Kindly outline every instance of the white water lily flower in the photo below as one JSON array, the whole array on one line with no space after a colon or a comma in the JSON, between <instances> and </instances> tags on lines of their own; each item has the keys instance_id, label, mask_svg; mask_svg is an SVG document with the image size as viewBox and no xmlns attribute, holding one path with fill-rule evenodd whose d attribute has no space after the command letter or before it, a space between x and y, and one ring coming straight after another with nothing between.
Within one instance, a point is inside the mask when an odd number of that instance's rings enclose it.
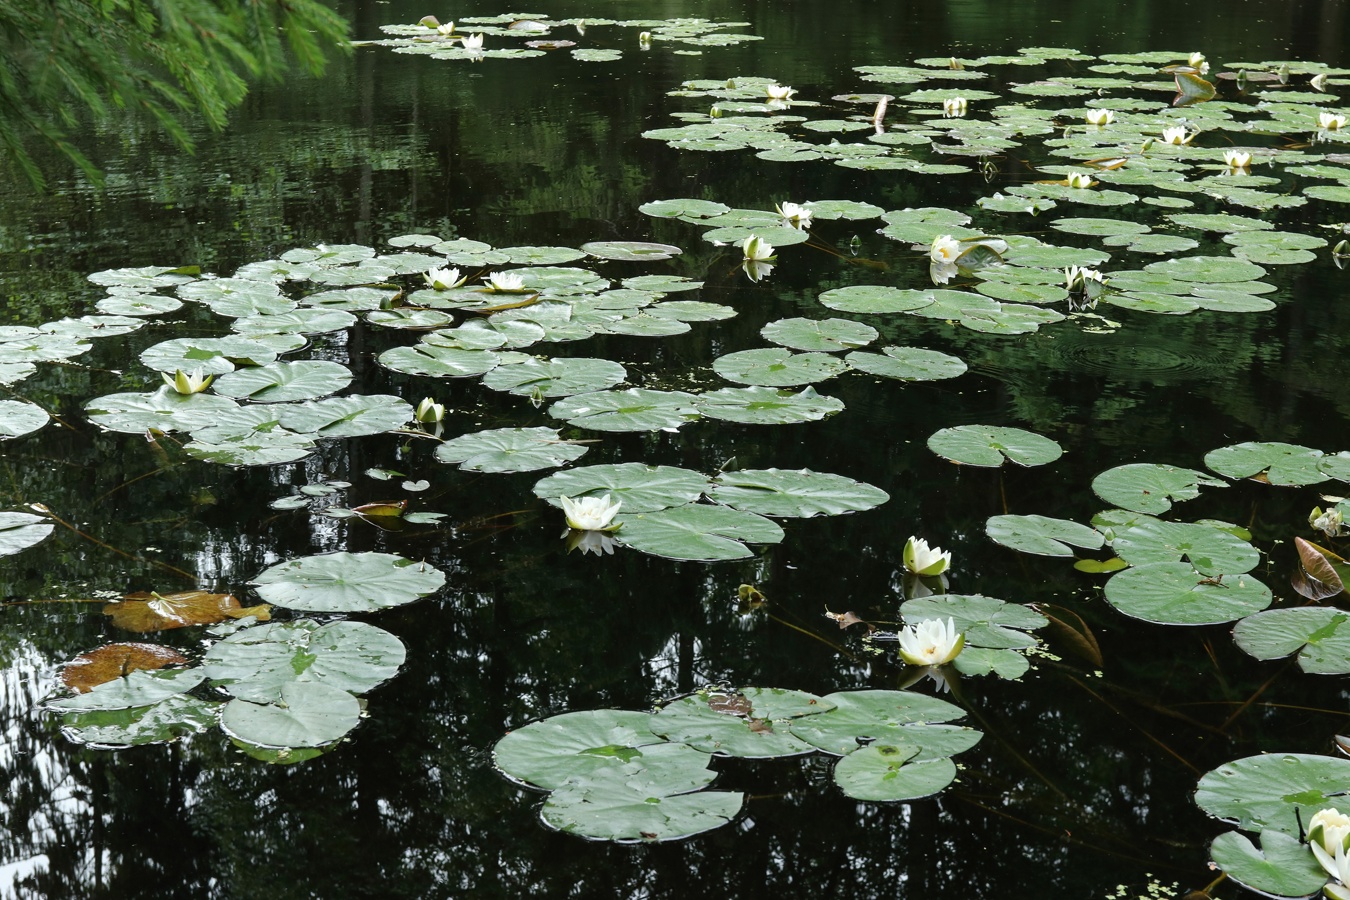
<instances>
[{"instance_id":1,"label":"white water lily flower","mask_svg":"<svg viewBox=\"0 0 1350 900\"><path fill-rule=\"evenodd\" d=\"M1250 166L1252 160L1252 156L1250 152L1234 149L1226 149L1223 154L1225 163L1229 168L1236 169L1244 169Z\"/></svg>"},{"instance_id":2,"label":"white water lily flower","mask_svg":"<svg viewBox=\"0 0 1350 900\"><path fill-rule=\"evenodd\" d=\"M1173 126L1164 129L1162 133L1162 138L1164 142L1176 145L1184 145L1189 143L1193 138L1195 134L1189 134L1184 126Z\"/></svg>"},{"instance_id":3,"label":"white water lily flower","mask_svg":"<svg viewBox=\"0 0 1350 900\"><path fill-rule=\"evenodd\" d=\"M793 88L775 83L765 85L765 92L768 99L772 101L788 102L797 91Z\"/></svg>"},{"instance_id":4,"label":"white water lily flower","mask_svg":"<svg viewBox=\"0 0 1350 900\"><path fill-rule=\"evenodd\" d=\"M178 369L173 375L162 373L162 378L166 384L182 395L189 395L203 392L209 387L215 376L207 376L203 378L202 371L199 367L190 375Z\"/></svg>"},{"instance_id":5,"label":"white water lily flower","mask_svg":"<svg viewBox=\"0 0 1350 900\"><path fill-rule=\"evenodd\" d=\"M1309 819L1307 835L1307 839L1310 844L1321 846L1327 853L1334 853L1338 848L1343 849L1350 847L1350 816L1342 813L1333 807L1320 810Z\"/></svg>"},{"instance_id":6,"label":"white water lily flower","mask_svg":"<svg viewBox=\"0 0 1350 900\"><path fill-rule=\"evenodd\" d=\"M929 255L932 262L940 264L955 263L962 253L963 247L951 234L936 236L930 246Z\"/></svg>"},{"instance_id":7,"label":"white water lily flower","mask_svg":"<svg viewBox=\"0 0 1350 900\"><path fill-rule=\"evenodd\" d=\"M502 293L519 293L525 290L523 279L521 275L510 273L500 273L494 272L484 279L490 291Z\"/></svg>"},{"instance_id":8,"label":"white water lily flower","mask_svg":"<svg viewBox=\"0 0 1350 900\"><path fill-rule=\"evenodd\" d=\"M959 655L965 643L965 635L956 631L954 620L949 617L945 621L936 619L923 621L916 625L906 625L898 634L901 656L908 664L922 666L937 666L949 663Z\"/></svg>"},{"instance_id":9,"label":"white water lily flower","mask_svg":"<svg viewBox=\"0 0 1350 900\"><path fill-rule=\"evenodd\" d=\"M1318 122L1319 128L1329 130L1337 130L1345 127L1347 123L1347 118L1345 115L1328 112L1320 112Z\"/></svg>"},{"instance_id":10,"label":"white water lily flower","mask_svg":"<svg viewBox=\"0 0 1350 900\"><path fill-rule=\"evenodd\" d=\"M930 265L930 277L934 284L939 285L943 285L947 284L960 273L958 267L955 263L942 263L932 262Z\"/></svg>"},{"instance_id":11,"label":"white water lily flower","mask_svg":"<svg viewBox=\"0 0 1350 900\"><path fill-rule=\"evenodd\" d=\"M462 38L462 49L471 53L479 53L483 51L484 35L481 33L476 33L471 35L467 35Z\"/></svg>"},{"instance_id":12,"label":"white water lily flower","mask_svg":"<svg viewBox=\"0 0 1350 900\"><path fill-rule=\"evenodd\" d=\"M1337 846L1334 853L1329 853L1320 843L1312 842L1310 846L1316 858L1326 872L1340 883L1335 886L1328 884L1324 889L1328 896L1335 897L1348 895L1341 891L1332 891L1332 887L1345 887L1350 884L1350 861L1343 846Z\"/></svg>"},{"instance_id":13,"label":"white water lily flower","mask_svg":"<svg viewBox=\"0 0 1350 900\"><path fill-rule=\"evenodd\" d=\"M1085 267L1072 266L1064 270L1066 288L1071 291L1085 288L1085 282L1090 280L1100 284L1105 283L1101 271Z\"/></svg>"},{"instance_id":14,"label":"white water lily flower","mask_svg":"<svg viewBox=\"0 0 1350 900\"><path fill-rule=\"evenodd\" d=\"M968 104L965 98L957 96L945 99L943 102L943 113L944 117L961 117L966 114Z\"/></svg>"},{"instance_id":15,"label":"white water lily flower","mask_svg":"<svg viewBox=\"0 0 1350 900\"><path fill-rule=\"evenodd\" d=\"M436 29L439 34L447 37L453 35L455 30L455 23L452 21L444 24L438 25Z\"/></svg>"},{"instance_id":16,"label":"white water lily flower","mask_svg":"<svg viewBox=\"0 0 1350 900\"><path fill-rule=\"evenodd\" d=\"M1067 183L1070 188L1081 189L1089 188L1097 183L1087 173L1073 172L1069 172L1067 178Z\"/></svg>"},{"instance_id":17,"label":"white water lily flower","mask_svg":"<svg viewBox=\"0 0 1350 900\"><path fill-rule=\"evenodd\" d=\"M416 409L415 417L418 422L432 424L441 422L444 418L445 408L443 404L434 402L432 398L426 397L421 401Z\"/></svg>"},{"instance_id":18,"label":"white water lily flower","mask_svg":"<svg viewBox=\"0 0 1350 900\"><path fill-rule=\"evenodd\" d=\"M611 524L622 505L621 501L613 501L610 494L600 497L585 497L575 500L562 495L560 499L569 528L581 531L612 531L618 528L619 524Z\"/></svg>"},{"instance_id":19,"label":"white water lily flower","mask_svg":"<svg viewBox=\"0 0 1350 900\"><path fill-rule=\"evenodd\" d=\"M809 229L813 211L796 203L786 201L780 204L776 204L776 209L786 222L801 230Z\"/></svg>"},{"instance_id":20,"label":"white water lily flower","mask_svg":"<svg viewBox=\"0 0 1350 900\"><path fill-rule=\"evenodd\" d=\"M743 241L741 245L745 260L760 262L767 262L775 259L774 248L770 242L752 234Z\"/></svg>"},{"instance_id":21,"label":"white water lily flower","mask_svg":"<svg viewBox=\"0 0 1350 900\"><path fill-rule=\"evenodd\" d=\"M1192 67L1196 69L1202 74L1208 73L1210 67L1203 53L1197 51L1191 53L1188 58L1188 64Z\"/></svg>"},{"instance_id":22,"label":"white water lily flower","mask_svg":"<svg viewBox=\"0 0 1350 900\"><path fill-rule=\"evenodd\" d=\"M1091 125L1102 126L1111 124L1114 120L1115 116L1113 111L1108 109L1088 109L1085 115L1086 122Z\"/></svg>"},{"instance_id":23,"label":"white water lily flower","mask_svg":"<svg viewBox=\"0 0 1350 900\"><path fill-rule=\"evenodd\" d=\"M1328 79L1327 73L1320 73L1312 77L1309 83L1312 88L1320 92L1325 92Z\"/></svg>"},{"instance_id":24,"label":"white water lily flower","mask_svg":"<svg viewBox=\"0 0 1350 900\"><path fill-rule=\"evenodd\" d=\"M1344 528L1343 514L1337 508L1333 507L1324 511L1319 507L1315 507L1309 516L1309 522L1312 528L1322 532L1331 537L1342 535Z\"/></svg>"},{"instance_id":25,"label":"white water lily flower","mask_svg":"<svg viewBox=\"0 0 1350 900\"><path fill-rule=\"evenodd\" d=\"M461 277L459 268L432 268L423 275L428 286L439 291L448 290L462 285L467 281L467 277Z\"/></svg>"},{"instance_id":26,"label":"white water lily flower","mask_svg":"<svg viewBox=\"0 0 1350 900\"><path fill-rule=\"evenodd\" d=\"M950 565L951 553L935 546L930 548L926 540L911 536L906 543L902 554L904 566L912 573L924 576L936 576L946 570Z\"/></svg>"}]
</instances>

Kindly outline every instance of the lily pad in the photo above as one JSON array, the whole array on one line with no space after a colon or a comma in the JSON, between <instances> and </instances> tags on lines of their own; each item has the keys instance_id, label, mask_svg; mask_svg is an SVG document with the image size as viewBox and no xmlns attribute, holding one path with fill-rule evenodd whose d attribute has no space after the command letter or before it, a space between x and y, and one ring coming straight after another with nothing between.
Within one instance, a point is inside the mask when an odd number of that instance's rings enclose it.
<instances>
[{"instance_id":1,"label":"lily pad","mask_svg":"<svg viewBox=\"0 0 1350 900\"><path fill-rule=\"evenodd\" d=\"M1029 607L978 594L974 595L945 594L937 596L912 599L901 605L900 613L907 624L916 624L924 621L952 619L957 631L965 635L967 646L994 649L1023 649L1034 646L1038 641L1025 632L1045 627L1050 621Z\"/></svg>"},{"instance_id":2,"label":"lily pad","mask_svg":"<svg viewBox=\"0 0 1350 900\"><path fill-rule=\"evenodd\" d=\"M222 714L220 725L225 733L241 741L263 747L286 748L320 747L339 740L355 727L360 719L360 702L347 691L322 683L292 682L282 686L279 704L259 704L240 699L229 701Z\"/></svg>"},{"instance_id":3,"label":"lily pad","mask_svg":"<svg viewBox=\"0 0 1350 900\"><path fill-rule=\"evenodd\" d=\"M1303 607L1269 610L1254 614L1238 622L1233 631L1234 639L1239 648L1258 659L1266 660L1282 658L1297 652L1299 667L1312 674L1350 674L1350 627L1345 627L1350 615L1344 611L1327 607Z\"/></svg>"},{"instance_id":4,"label":"lily pad","mask_svg":"<svg viewBox=\"0 0 1350 900\"><path fill-rule=\"evenodd\" d=\"M1116 530L1111 546L1118 555L1132 565L1140 566L1152 563L1187 561L1204 576L1237 575L1250 571L1260 560L1259 554L1251 544L1228 531L1208 525L1167 522L1155 519L1144 519L1126 528Z\"/></svg>"},{"instance_id":5,"label":"lily pad","mask_svg":"<svg viewBox=\"0 0 1350 900\"><path fill-rule=\"evenodd\" d=\"M708 476L686 469L667 466L651 466L640 463L623 463L584 467L557 473L538 481L533 488L534 494L556 506L561 507L559 498L565 496L573 499L611 495L612 499L623 502L623 513L652 512L685 505L699 499L710 486Z\"/></svg>"},{"instance_id":6,"label":"lily pad","mask_svg":"<svg viewBox=\"0 0 1350 900\"><path fill-rule=\"evenodd\" d=\"M482 384L491 389L526 396L561 397L611 388L626 379L628 373L622 365L603 359L577 358L561 358L542 361L533 359L517 364L499 366L484 375Z\"/></svg>"},{"instance_id":7,"label":"lily pad","mask_svg":"<svg viewBox=\"0 0 1350 900\"><path fill-rule=\"evenodd\" d=\"M590 392L571 396L552 404L548 411L551 416L566 420L574 426L598 431L627 432L674 430L699 417L696 395L681 391L665 391L637 388L622 390Z\"/></svg>"},{"instance_id":8,"label":"lily pad","mask_svg":"<svg viewBox=\"0 0 1350 900\"><path fill-rule=\"evenodd\" d=\"M135 434L153 430L166 431L191 430L211 424L214 418L224 412L236 410L239 405L231 399L210 394L181 395L166 386L152 393L126 393L109 395L89 401L85 407L89 419L105 430Z\"/></svg>"},{"instance_id":9,"label":"lily pad","mask_svg":"<svg viewBox=\"0 0 1350 900\"><path fill-rule=\"evenodd\" d=\"M1205 455L1204 462L1211 470L1232 478L1253 478L1276 485L1299 486L1320 483L1330 477L1318 467L1323 455L1320 451L1302 446L1278 442L1246 442L1210 451Z\"/></svg>"},{"instance_id":10,"label":"lily pad","mask_svg":"<svg viewBox=\"0 0 1350 900\"><path fill-rule=\"evenodd\" d=\"M1237 620L1267 608L1273 600L1270 589L1249 575L1231 575L1221 579L1206 577L1186 562L1154 562L1122 570L1111 577L1105 585L1105 596L1110 603L1128 616L1159 624L1182 625L1218 624Z\"/></svg>"},{"instance_id":11,"label":"lily pad","mask_svg":"<svg viewBox=\"0 0 1350 900\"><path fill-rule=\"evenodd\" d=\"M353 553L339 552L290 560L268 568L251 583L263 599L275 605L308 612L366 612L406 604L439 590L445 583L445 575L435 567L392 554L373 552Z\"/></svg>"},{"instance_id":12,"label":"lily pad","mask_svg":"<svg viewBox=\"0 0 1350 900\"><path fill-rule=\"evenodd\" d=\"M265 624L239 630L212 646L203 659L205 675L233 696L259 703L277 702L286 686L297 683L321 683L355 694L363 693L394 676L405 660L403 642L385 630L361 622L337 621L324 625L307 618L291 622Z\"/></svg>"},{"instance_id":13,"label":"lily pad","mask_svg":"<svg viewBox=\"0 0 1350 900\"><path fill-rule=\"evenodd\" d=\"M284 408L280 418L282 426L293 431L328 438L342 438L378 434L400 427L413 419L413 407L401 398L388 395L354 395L307 402Z\"/></svg>"},{"instance_id":14,"label":"lily pad","mask_svg":"<svg viewBox=\"0 0 1350 900\"><path fill-rule=\"evenodd\" d=\"M580 249L591 256L620 261L649 261L669 259L684 252L679 247L656 243L629 241L604 241L583 244Z\"/></svg>"},{"instance_id":15,"label":"lily pad","mask_svg":"<svg viewBox=\"0 0 1350 900\"><path fill-rule=\"evenodd\" d=\"M1197 805L1209 814L1251 832L1261 832L1266 835L1277 832L1299 839L1315 812L1343 801L1346 785L1350 783L1350 760L1306 754L1271 753L1240 759L1220 766L1201 777L1195 796Z\"/></svg>"},{"instance_id":16,"label":"lily pad","mask_svg":"<svg viewBox=\"0 0 1350 900\"><path fill-rule=\"evenodd\" d=\"M957 773L956 765L948 758L914 761L910 749L875 743L841 758L834 769L834 780L846 796L860 800L876 802L913 800L938 794L954 781Z\"/></svg>"},{"instance_id":17,"label":"lily pad","mask_svg":"<svg viewBox=\"0 0 1350 900\"><path fill-rule=\"evenodd\" d=\"M831 352L851 349L865 346L877 338L878 332L869 326L849 320L833 318L822 320L793 318L775 321L764 326L760 333L767 341L797 350Z\"/></svg>"},{"instance_id":18,"label":"lily pad","mask_svg":"<svg viewBox=\"0 0 1350 900\"><path fill-rule=\"evenodd\" d=\"M840 475L814 472L806 469L791 471L767 469L763 470L742 470L720 474L714 480L708 496L716 502L738 509L775 517L809 517L819 515L837 515L870 509L887 501L890 495L878 488Z\"/></svg>"},{"instance_id":19,"label":"lily pad","mask_svg":"<svg viewBox=\"0 0 1350 900\"><path fill-rule=\"evenodd\" d=\"M698 411L706 417L745 424L778 425L821 420L844 409L843 401L819 394L810 385L797 393L766 386L751 386L742 388L725 388L698 396L697 404Z\"/></svg>"},{"instance_id":20,"label":"lily pad","mask_svg":"<svg viewBox=\"0 0 1350 900\"><path fill-rule=\"evenodd\" d=\"M770 520L749 512L711 505L691 504L686 506L627 516L616 538L622 544L638 551L670 559L710 562L745 558L753 555L745 543L778 543L785 537L782 529Z\"/></svg>"},{"instance_id":21,"label":"lily pad","mask_svg":"<svg viewBox=\"0 0 1350 900\"><path fill-rule=\"evenodd\" d=\"M199 668L136 670L116 679L98 684L88 691L68 698L49 701L47 707L59 710L121 710L149 706L173 696L190 691L205 680L205 673Z\"/></svg>"},{"instance_id":22,"label":"lily pad","mask_svg":"<svg viewBox=\"0 0 1350 900\"><path fill-rule=\"evenodd\" d=\"M315 361L275 362L269 365L236 370L222 376L212 384L217 393L233 398L269 403L314 399L334 393L347 387L353 379L351 371L344 366L330 361Z\"/></svg>"},{"instance_id":23,"label":"lily pad","mask_svg":"<svg viewBox=\"0 0 1350 900\"><path fill-rule=\"evenodd\" d=\"M653 796L646 790L608 782L598 784L586 782L553 792L541 808L540 815L545 824L562 831L595 839L623 842L654 842L683 839L727 824L740 812L745 796L739 792L705 791L675 796Z\"/></svg>"},{"instance_id":24,"label":"lily pad","mask_svg":"<svg viewBox=\"0 0 1350 900\"><path fill-rule=\"evenodd\" d=\"M764 348L731 353L714 360L713 369L724 378L746 384L781 387L809 384L833 377L846 370L847 366L843 361L823 353L793 353L786 349Z\"/></svg>"},{"instance_id":25,"label":"lily pad","mask_svg":"<svg viewBox=\"0 0 1350 900\"><path fill-rule=\"evenodd\" d=\"M1017 428L975 425L966 425L942 429L928 438L928 448L939 455L956 463L986 467L999 467L1007 459L1024 466L1033 466L1047 464L1059 458L1063 451L1057 443L1040 435Z\"/></svg>"},{"instance_id":26,"label":"lily pad","mask_svg":"<svg viewBox=\"0 0 1350 900\"><path fill-rule=\"evenodd\" d=\"M673 701L649 719L648 728L668 740L682 742L704 752L725 756L757 759L799 755L815 751L814 746L794 736L790 730L794 719L824 712L831 707L820 698L803 692L774 689L751 689L741 693L750 702L749 709L718 702L729 695L716 692L702 692ZM765 691L780 694L775 709L756 701Z\"/></svg>"},{"instance_id":27,"label":"lily pad","mask_svg":"<svg viewBox=\"0 0 1350 900\"><path fill-rule=\"evenodd\" d=\"M822 714L792 719L788 725L793 734L827 753L843 756L855 752L863 745L875 742L919 751L908 758L931 759L952 756L974 746L983 735L973 728L943 724L965 716L962 709L946 701L909 691L860 690L833 693L822 698L835 706Z\"/></svg>"},{"instance_id":28,"label":"lily pad","mask_svg":"<svg viewBox=\"0 0 1350 900\"><path fill-rule=\"evenodd\" d=\"M1001 515L990 517L986 523L986 531L990 538L1001 545L1023 552L1054 557L1073 557L1074 553L1070 545L1090 550L1100 548L1104 542L1104 535L1089 527L1072 521L1035 515Z\"/></svg>"},{"instance_id":29,"label":"lily pad","mask_svg":"<svg viewBox=\"0 0 1350 900\"><path fill-rule=\"evenodd\" d=\"M852 369L876 376L906 381L926 381L958 377L967 371L967 364L959 358L937 351L911 347L890 346L882 348L880 354L861 351L850 352L844 360Z\"/></svg>"},{"instance_id":30,"label":"lily pad","mask_svg":"<svg viewBox=\"0 0 1350 900\"><path fill-rule=\"evenodd\" d=\"M1223 487L1226 483L1194 470L1158 464L1137 463L1119 466L1099 474L1093 479L1092 489L1101 499L1127 510L1155 515L1160 515L1170 510L1173 503L1197 498L1201 486Z\"/></svg>"},{"instance_id":31,"label":"lily pad","mask_svg":"<svg viewBox=\"0 0 1350 900\"><path fill-rule=\"evenodd\" d=\"M104 749L110 749L168 742L207 730L218 723L223 703L198 699L186 694L176 694L152 705L126 709L67 712L62 718L62 734L70 740Z\"/></svg>"},{"instance_id":32,"label":"lily pad","mask_svg":"<svg viewBox=\"0 0 1350 900\"><path fill-rule=\"evenodd\" d=\"M1237 832L1229 832L1218 836L1211 845L1211 857L1221 870L1234 882L1268 896L1289 897L1305 897L1318 891L1327 881L1327 875L1307 845L1295 837L1275 830L1261 832L1261 846L1259 850L1247 837Z\"/></svg>"},{"instance_id":33,"label":"lily pad","mask_svg":"<svg viewBox=\"0 0 1350 900\"><path fill-rule=\"evenodd\" d=\"M39 543L52 533L54 526L43 516L17 512L0 512L0 557L13 555Z\"/></svg>"},{"instance_id":34,"label":"lily pad","mask_svg":"<svg viewBox=\"0 0 1350 900\"><path fill-rule=\"evenodd\" d=\"M934 291L916 290L904 290L888 286L856 285L826 291L818 296L820 303L828 308L845 312L873 314L907 312L928 306L935 302Z\"/></svg>"},{"instance_id":35,"label":"lily pad","mask_svg":"<svg viewBox=\"0 0 1350 900\"><path fill-rule=\"evenodd\" d=\"M463 470L487 472L523 472L555 467L580 458L588 449L585 445L560 439L558 430L545 427L529 428L502 428L467 434L447 441L436 448L436 458L442 462L460 465Z\"/></svg>"}]
</instances>

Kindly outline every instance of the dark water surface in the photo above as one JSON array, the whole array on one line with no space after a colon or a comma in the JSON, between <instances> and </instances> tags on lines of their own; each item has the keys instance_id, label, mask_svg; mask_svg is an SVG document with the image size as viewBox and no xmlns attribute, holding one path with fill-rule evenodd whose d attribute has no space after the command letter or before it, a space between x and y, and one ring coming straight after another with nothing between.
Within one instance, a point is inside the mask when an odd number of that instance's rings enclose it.
<instances>
[{"instance_id":1,"label":"dark water surface","mask_svg":"<svg viewBox=\"0 0 1350 900\"><path fill-rule=\"evenodd\" d=\"M61 530L41 546L0 561L0 585L10 605L1 616L0 897L1075 897L1139 896L1151 881L1197 890L1212 881L1207 844L1220 830L1190 800L1200 773L1261 750L1325 753L1345 722L1342 682L1251 659L1234 647L1228 627L1168 628L1128 620L1101 599L1101 578L993 545L983 522L1006 511L1086 520L1103 505L1087 487L1095 473L1131 461L1200 468L1205 451L1245 440L1292 441L1330 452L1350 448L1343 370L1350 325L1344 277L1323 253L1309 266L1270 267L1277 308L1267 314L1167 317L1112 310L1121 330L1098 336L1067 325L1004 338L905 316L886 338L960 355L972 370L956 381L906 385L854 377L821 388L847 405L828 421L773 429L699 422L676 434L604 435L583 463L646 461L713 472L723 465L829 470L879 486L892 500L862 515L786 522L787 540L744 563L681 564L626 551L601 559L563 553L559 515L529 493L540 474L470 475L390 435L327 444L303 464L237 471L160 453L139 436L100 433L79 410L88 398L152 385L134 353L173 334L167 326L108 340L74 366L48 366L16 389L65 421L3 446L0 492L6 510L39 501L98 542ZM843 257L791 247L769 281L748 283L733 253L701 242L697 228L640 214L644 201L697 196L751 209L815 197L970 210L976 198L1028 175L1015 159L1001 162L994 181L763 162L749 153L681 153L639 135L702 103L665 96L685 78L773 77L814 99L873 89L851 67L1058 45L1093 53L1202 49L1212 61L1307 59L1345 66L1347 15L1338 2L693 2L531 3L550 18L703 16L747 22L764 40L680 57L664 46L639 54L631 28L595 32L626 55L618 63L580 63L563 54L471 65L363 47L320 79L257 87L223 134L201 133L196 156L181 155L152 130L130 124L87 135L88 150L110 174L106 193L65 177L43 198L13 180L0 197L0 278L6 323L32 324L89 311L102 293L85 275L119 266L198 264L217 274L315 242L375 244L412 231L511 245L576 245L589 240L658 240L687 250L660 270L706 281L700 298L737 307L738 317L661 340L608 336L545 351L618 359L660 388L715 383L713 358L760 345L762 324L788 315L822 316L818 292L875 278ZM897 672L874 662L823 611L895 618L904 538L913 532L954 551L953 591L1070 607L1091 626L1106 662L1099 672L1054 642L1021 682L966 678L960 698L985 739L961 758L960 780L936 799L893 805L849 801L832 785L827 757L719 764L719 786L751 795L742 820L684 843L637 847L585 842L539 825L536 796L493 773L488 751L505 731L572 709L635 708L712 682L829 691L897 685ZM405 642L409 659L397 678L369 694L369 717L335 753L291 768L245 758L215 730L174 745L102 753L70 744L37 705L56 690L59 664L120 634L85 600L95 591L212 589L236 591L275 561L338 549L381 550L433 562L450 576L442 594L371 618ZM317 339L319 352L356 370L361 391L445 401L449 434L551 421L519 398L489 393L474 380L439 382L387 372L372 357L401 337L377 331ZM454 526L387 535L363 524L273 511L266 505L308 481L347 479L347 505L386 499L395 488L360 475L369 466L397 467L433 482L419 500ZM1290 538L1318 499L1316 487L1279 491L1244 482L1189 503L1185 515L1242 522L1270 560L1254 573L1289 601ZM1053 437L1067 452L1041 469L956 469L924 447L931 432L962 423L1013 425ZM817 237L890 264L882 283L922 287L927 265L871 222L818 222ZM379 38L378 25L507 11L478 3L448 11L401 2L343 4L358 39ZM755 583L770 597L772 617L741 618L734 605L739 583ZM1341 215L1328 204L1281 214L1310 230ZM200 637L185 629L163 639L191 653ZM146 561L156 559L198 575L191 584ZM1010 227L1045 229L1036 219L1007 217Z\"/></svg>"}]
</instances>

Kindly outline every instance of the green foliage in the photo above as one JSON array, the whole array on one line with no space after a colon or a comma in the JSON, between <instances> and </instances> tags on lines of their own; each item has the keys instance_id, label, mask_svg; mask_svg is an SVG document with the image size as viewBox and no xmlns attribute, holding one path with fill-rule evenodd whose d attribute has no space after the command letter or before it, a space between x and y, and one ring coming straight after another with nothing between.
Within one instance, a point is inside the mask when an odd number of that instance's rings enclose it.
<instances>
[{"instance_id":1,"label":"green foliage","mask_svg":"<svg viewBox=\"0 0 1350 900\"><path fill-rule=\"evenodd\" d=\"M32 141L49 142L99 184L103 173L67 136L86 111L100 121L123 109L150 116L181 147L191 150L192 141L180 115L193 110L214 130L224 127L228 110L240 103L248 91L247 78L277 79L287 68L286 50L311 74L323 71L327 46L347 48L345 20L318 0L176 0L171 4L141 0L109 0L95 4L61 0L35 4L1 0L0 13L0 143L33 185L42 188L47 180L30 153Z\"/></svg>"}]
</instances>

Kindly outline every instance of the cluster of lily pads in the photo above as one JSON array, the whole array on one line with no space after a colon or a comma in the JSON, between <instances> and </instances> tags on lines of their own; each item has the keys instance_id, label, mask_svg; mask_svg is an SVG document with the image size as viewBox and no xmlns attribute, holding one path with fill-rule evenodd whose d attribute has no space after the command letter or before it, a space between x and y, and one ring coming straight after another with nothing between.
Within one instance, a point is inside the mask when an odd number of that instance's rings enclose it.
<instances>
[{"instance_id":1,"label":"cluster of lily pads","mask_svg":"<svg viewBox=\"0 0 1350 900\"><path fill-rule=\"evenodd\" d=\"M597 30L602 34L614 28L637 29L636 43L640 50L651 50L656 43L673 45L677 54L696 55L707 47L729 46L747 41L762 40L759 36L732 30L750 27L749 22L718 22L697 18L618 20L600 17L552 19L545 15L530 13L506 13L494 16L469 16L442 23L434 16L426 16L414 25L382 25L381 30L394 38L363 42L359 45L388 46L398 53L425 55L433 58L477 61L485 58L514 59L542 56L551 51L567 49L575 60L586 62L610 62L623 58L623 52L611 46L578 47L579 39L595 40ZM554 34L565 28L565 37Z\"/></svg>"},{"instance_id":2,"label":"cluster of lily pads","mask_svg":"<svg viewBox=\"0 0 1350 900\"><path fill-rule=\"evenodd\" d=\"M902 801L938 794L956 778L957 768L951 758L975 745L983 735L976 729L951 723L965 714L957 705L908 691L871 690L845 691L822 696L791 690L752 687L735 690L705 689L663 704L655 713L619 710L577 711L547 718L508 733L493 747L493 764L518 783L550 792L540 811L542 820L553 828L590 838L625 842L654 842L682 838L729 823L739 812L745 799L741 792L704 790L718 775L711 767L713 757L763 759L798 756L819 751L839 758L833 769L833 782L847 796L864 801Z\"/></svg>"},{"instance_id":3,"label":"cluster of lily pads","mask_svg":"<svg viewBox=\"0 0 1350 900\"><path fill-rule=\"evenodd\" d=\"M130 595L104 607L115 626L142 633L218 623L208 632L214 640L197 663L168 646L136 642L107 644L67 662L62 679L73 695L48 701L47 708L60 714L64 734L71 740L100 747L125 747L173 740L218 726L243 751L264 761L293 764L333 749L361 719L365 703L358 697L396 674L406 657L403 642L377 626L332 616L374 611L404 604L440 590L446 579L438 569L390 553L332 553L292 560L269 567L252 584L263 604L243 608L232 595L204 592ZM270 623L272 607L325 616L324 622L309 617Z\"/></svg>"}]
</instances>

